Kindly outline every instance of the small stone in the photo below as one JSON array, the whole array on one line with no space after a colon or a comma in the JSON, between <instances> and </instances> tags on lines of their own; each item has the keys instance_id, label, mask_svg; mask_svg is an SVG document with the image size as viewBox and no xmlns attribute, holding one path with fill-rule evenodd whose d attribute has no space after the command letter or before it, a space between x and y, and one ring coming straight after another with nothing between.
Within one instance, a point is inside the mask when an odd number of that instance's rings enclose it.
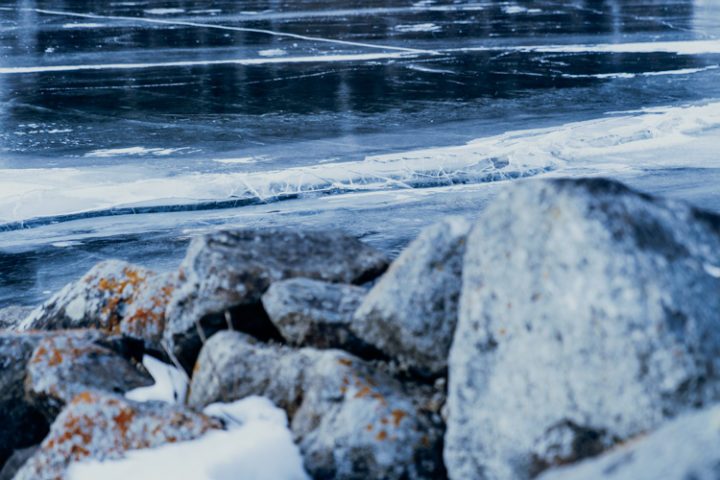
<instances>
[{"instance_id":1,"label":"small stone","mask_svg":"<svg viewBox=\"0 0 720 480\"><path fill-rule=\"evenodd\" d=\"M356 312L352 328L357 336L399 362L402 367L422 376L434 377L444 374L447 368L447 359L457 319L457 310L461 287L462 264L467 236L470 230L470 223L463 218L451 217L425 229L401 254L392 264L387 272L368 293Z\"/></svg>"},{"instance_id":2,"label":"small stone","mask_svg":"<svg viewBox=\"0 0 720 480\"><path fill-rule=\"evenodd\" d=\"M296 278L273 283L262 298L263 305L271 320L287 343L293 346L309 346L321 349L338 348L363 356L371 350L369 346L357 338L350 328L354 313L367 292L364 288L352 285L338 284L303 278Z\"/></svg>"}]
</instances>

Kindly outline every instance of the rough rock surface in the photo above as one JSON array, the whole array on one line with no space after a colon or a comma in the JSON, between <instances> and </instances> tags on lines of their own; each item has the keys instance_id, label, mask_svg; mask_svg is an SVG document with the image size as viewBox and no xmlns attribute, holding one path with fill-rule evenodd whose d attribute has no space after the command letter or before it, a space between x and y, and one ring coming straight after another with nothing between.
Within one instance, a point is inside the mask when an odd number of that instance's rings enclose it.
<instances>
[{"instance_id":1,"label":"rough rock surface","mask_svg":"<svg viewBox=\"0 0 720 480\"><path fill-rule=\"evenodd\" d=\"M34 350L26 369L25 387L27 398L51 420L57 415L64 405L81 392L91 389L115 393L122 393L135 388L153 385L153 380L138 361L142 356L142 344L138 350L135 358L129 358L133 346L127 346L127 340L122 338L108 338L98 330L78 330L64 332L54 335L48 335L40 341Z\"/></svg>"},{"instance_id":2,"label":"rough rock surface","mask_svg":"<svg viewBox=\"0 0 720 480\"><path fill-rule=\"evenodd\" d=\"M0 329L13 329L34 311L32 307L15 306L10 306L0 309Z\"/></svg>"},{"instance_id":3,"label":"rough rock surface","mask_svg":"<svg viewBox=\"0 0 720 480\"><path fill-rule=\"evenodd\" d=\"M200 355L191 388L190 405L203 406L215 401L227 401L252 395L264 395L288 412L292 430L303 454L306 469L315 478L361 479L442 478L444 473L440 456L442 430L437 413L440 401L418 387L414 390L357 358L337 350L292 349L258 343L246 335L231 331L219 333L210 338Z\"/></svg>"},{"instance_id":4,"label":"rough rock surface","mask_svg":"<svg viewBox=\"0 0 720 480\"><path fill-rule=\"evenodd\" d=\"M294 346L308 346L322 349L339 348L353 353L362 354L369 350L368 345L357 338L350 328L354 313L367 292L364 288L351 285L339 284L303 278L296 278L273 283L262 298L263 305L269 317L287 343Z\"/></svg>"},{"instance_id":5,"label":"rough rock surface","mask_svg":"<svg viewBox=\"0 0 720 480\"><path fill-rule=\"evenodd\" d=\"M524 479L549 467L600 453L609 446L658 427L667 418L720 397L720 244L720 218L679 203L659 200L635 192L615 182L600 179L525 181L499 196L483 213L468 239L458 324L449 361L449 415L444 458L451 478Z\"/></svg>"},{"instance_id":6,"label":"rough rock surface","mask_svg":"<svg viewBox=\"0 0 720 480\"><path fill-rule=\"evenodd\" d=\"M718 479L718 470L720 463L720 407L715 406L706 410L691 413L679 417L646 436L642 436L627 443L596 459L588 460L575 465L551 471L541 476L541 480L712 480Z\"/></svg>"},{"instance_id":7,"label":"rough rock surface","mask_svg":"<svg viewBox=\"0 0 720 480\"><path fill-rule=\"evenodd\" d=\"M0 470L0 480L13 480L18 471L20 470L27 460L35 454L39 446L32 446L26 448L15 450L5 464Z\"/></svg>"},{"instance_id":8,"label":"rough rock surface","mask_svg":"<svg viewBox=\"0 0 720 480\"><path fill-rule=\"evenodd\" d=\"M115 333L121 333L145 340L149 349L161 350L160 342L165 325L165 311L170 298L178 283L178 274L158 274L142 267L117 260L108 260L97 264L79 280L67 285L44 304L33 311L27 319L19 324L22 330L37 329L48 330L78 328L95 328Z\"/></svg>"},{"instance_id":9,"label":"rough rock surface","mask_svg":"<svg viewBox=\"0 0 720 480\"><path fill-rule=\"evenodd\" d=\"M40 442L48 430L48 424L41 411L26 401L24 386L27 364L35 348L46 334L40 333L30 333L0 332L0 466L4 463L14 449L29 447Z\"/></svg>"},{"instance_id":10,"label":"rough rock surface","mask_svg":"<svg viewBox=\"0 0 720 480\"><path fill-rule=\"evenodd\" d=\"M167 326L164 338L183 363L191 366L201 346L197 325L201 321L208 336L226 325L226 310L253 305L258 307L262 295L272 283L288 278L303 277L339 283L360 283L375 278L387 268L387 261L384 255L353 237L334 231L301 231L288 229L268 228L215 232L193 240L179 271L185 283L175 292L167 311ZM233 313L233 321L239 330L250 331L257 327L244 324L259 321L259 311Z\"/></svg>"},{"instance_id":11,"label":"rough rock surface","mask_svg":"<svg viewBox=\"0 0 720 480\"><path fill-rule=\"evenodd\" d=\"M463 218L450 217L424 230L401 254L393 263L387 272L371 290L357 310L352 327L357 336L399 361L400 365L424 376L434 376L444 373L447 367L447 359L457 319L458 299L460 295L462 266L467 236L470 230L470 223Z\"/></svg>"},{"instance_id":12,"label":"rough rock surface","mask_svg":"<svg viewBox=\"0 0 720 480\"><path fill-rule=\"evenodd\" d=\"M53 480L62 478L70 463L88 459L105 460L122 458L126 451L135 449L152 448L168 443L191 440L220 425L209 417L179 407L157 402L137 403L115 395L86 391L76 396L60 414L52 425L49 433L36 453L25 463L14 480Z\"/></svg>"}]
</instances>

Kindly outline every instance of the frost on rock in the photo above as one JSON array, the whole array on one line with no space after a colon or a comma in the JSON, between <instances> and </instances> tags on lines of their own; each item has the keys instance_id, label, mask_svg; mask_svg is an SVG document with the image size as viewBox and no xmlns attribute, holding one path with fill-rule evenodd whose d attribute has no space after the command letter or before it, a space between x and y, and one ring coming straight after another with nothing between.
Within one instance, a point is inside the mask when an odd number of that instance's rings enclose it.
<instances>
[{"instance_id":1,"label":"frost on rock","mask_svg":"<svg viewBox=\"0 0 720 480\"><path fill-rule=\"evenodd\" d=\"M296 278L273 283L262 298L263 305L269 317L287 343L294 346L305 346L323 349L338 348L360 355L369 351L370 347L359 339L351 330L353 315L367 292L364 288L351 285L332 283L304 278Z\"/></svg>"},{"instance_id":2,"label":"frost on rock","mask_svg":"<svg viewBox=\"0 0 720 480\"><path fill-rule=\"evenodd\" d=\"M33 310L33 307L13 306L2 308L0 308L0 329L14 329L24 320L28 317Z\"/></svg>"},{"instance_id":3,"label":"frost on rock","mask_svg":"<svg viewBox=\"0 0 720 480\"><path fill-rule=\"evenodd\" d=\"M86 391L76 396L59 415L52 425L50 431L37 452L23 466L14 480L53 480L66 478L67 469L76 462L92 460L103 461L121 459L130 450L154 448L165 444L192 440L213 429L221 428L219 422L208 417L183 408L155 402L135 403L118 396L91 391Z\"/></svg>"},{"instance_id":4,"label":"frost on rock","mask_svg":"<svg viewBox=\"0 0 720 480\"><path fill-rule=\"evenodd\" d=\"M446 464L451 478L526 479L554 465L569 463L596 454L614 444L653 429L670 417L720 398L720 294L720 279L707 273L707 265L720 266L720 217L674 202L660 200L635 192L616 182L599 179L564 180L527 181L506 190L484 212L468 239L458 323L449 359L448 426L445 449Z\"/></svg>"},{"instance_id":5,"label":"frost on rock","mask_svg":"<svg viewBox=\"0 0 720 480\"><path fill-rule=\"evenodd\" d=\"M159 275L147 269L118 260L108 260L98 264L80 279L67 285L50 299L31 313L29 317L20 324L21 329L44 329L95 328L114 333L121 333L145 340L149 348L160 349L160 343L165 325L165 311L169 300L177 284L177 274L165 274Z\"/></svg>"},{"instance_id":6,"label":"frost on rock","mask_svg":"<svg viewBox=\"0 0 720 480\"><path fill-rule=\"evenodd\" d=\"M65 404L81 392L92 389L116 393L123 393L134 388L150 385L152 380L149 374L129 356L133 353L127 345L127 340L119 337L111 338L96 330L62 331L61 333L46 335L35 348L26 368L25 388L27 396L33 404L43 411L50 420L56 416Z\"/></svg>"},{"instance_id":7,"label":"frost on rock","mask_svg":"<svg viewBox=\"0 0 720 480\"><path fill-rule=\"evenodd\" d=\"M303 277L332 282L347 283L360 283L373 279L385 270L388 261L384 255L355 238L338 231L324 231L266 228L215 232L193 240L181 265L182 287L175 292L167 311L168 318L165 339L184 366L191 368L202 344L196 327L200 321L208 336L227 325L227 313L237 329L255 334L255 330L262 330L258 336L277 337L277 332L269 321L262 319L261 296L272 283L288 278Z\"/></svg>"},{"instance_id":8,"label":"frost on rock","mask_svg":"<svg viewBox=\"0 0 720 480\"><path fill-rule=\"evenodd\" d=\"M399 361L402 366L424 376L436 376L444 373L447 367L447 358L456 324L458 299L460 295L462 266L466 240L471 224L463 218L450 217L424 230L401 254L392 264L387 272L370 291L356 312L352 328L356 335L376 348Z\"/></svg>"},{"instance_id":9,"label":"frost on rock","mask_svg":"<svg viewBox=\"0 0 720 480\"><path fill-rule=\"evenodd\" d=\"M442 430L438 413L440 403L431 393L418 386L404 385L358 358L337 350L292 349L257 343L249 337L237 332L221 332L211 337L200 354L191 386L190 404L199 407L218 401L228 401L253 395L266 396L287 412L291 420L291 428L303 454L305 467L314 478L366 479L436 478L444 473L440 457Z\"/></svg>"},{"instance_id":10,"label":"frost on rock","mask_svg":"<svg viewBox=\"0 0 720 480\"><path fill-rule=\"evenodd\" d=\"M682 415L645 436L640 436L596 459L589 460L567 467L549 471L540 477L540 480L665 480L713 480L718 478L718 465L720 465L720 406L714 406L705 410Z\"/></svg>"}]
</instances>

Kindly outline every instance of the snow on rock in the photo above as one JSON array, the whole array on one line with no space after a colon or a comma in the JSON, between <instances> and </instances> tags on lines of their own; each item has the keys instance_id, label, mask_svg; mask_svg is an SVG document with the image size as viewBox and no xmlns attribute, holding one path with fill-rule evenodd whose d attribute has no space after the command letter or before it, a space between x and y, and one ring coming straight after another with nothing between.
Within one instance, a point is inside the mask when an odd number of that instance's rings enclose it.
<instances>
[{"instance_id":1,"label":"snow on rock","mask_svg":"<svg viewBox=\"0 0 720 480\"><path fill-rule=\"evenodd\" d=\"M448 428L444 455L451 478L526 479L550 467L596 455L612 445L653 429L678 414L720 398L720 279L707 273L706 265L720 265L720 217L680 203L661 200L631 190L616 182L602 179L558 179L522 182L500 194L483 213L468 239L458 323L449 359Z\"/></svg>"},{"instance_id":2,"label":"snow on rock","mask_svg":"<svg viewBox=\"0 0 720 480\"><path fill-rule=\"evenodd\" d=\"M183 408L158 402L135 403L118 396L91 391L85 391L74 398L55 420L47 436L36 453L25 463L14 480L38 480L68 478L68 468L78 462L93 460L104 461L122 459L131 450L154 448L166 444L191 440L221 426L218 421Z\"/></svg>"},{"instance_id":3,"label":"snow on rock","mask_svg":"<svg viewBox=\"0 0 720 480\"><path fill-rule=\"evenodd\" d=\"M151 356L145 355L142 362L146 370L150 373L155 382L152 386L140 387L126 392L125 397L131 400L140 402L151 401L160 401L168 403L178 403L183 404L187 395L188 383L188 378L184 371L182 371Z\"/></svg>"},{"instance_id":4,"label":"snow on rock","mask_svg":"<svg viewBox=\"0 0 720 480\"><path fill-rule=\"evenodd\" d=\"M112 338L97 330L77 330L58 333L45 336L36 346L26 368L25 389L27 397L37 407L52 421L64 405L77 395L89 389L117 393L152 384L151 378L145 370L133 363L133 345L128 345L129 340L121 337ZM142 354L141 346L138 354Z\"/></svg>"},{"instance_id":5,"label":"snow on rock","mask_svg":"<svg viewBox=\"0 0 720 480\"><path fill-rule=\"evenodd\" d=\"M217 401L228 401L253 395L266 396L287 412L291 421L291 428L303 454L305 467L314 478L360 479L373 478L397 479L404 478L436 478L444 472L440 458L442 430L438 413L441 403L428 388L407 383L403 384L368 363L339 350L294 349L258 343L240 332L219 332L209 339L200 355L191 385L190 404L199 407Z\"/></svg>"},{"instance_id":6,"label":"snow on rock","mask_svg":"<svg viewBox=\"0 0 720 480\"><path fill-rule=\"evenodd\" d=\"M33 312L33 307L13 306L2 308L0 308L0 329L13 329Z\"/></svg>"},{"instance_id":7,"label":"snow on rock","mask_svg":"<svg viewBox=\"0 0 720 480\"><path fill-rule=\"evenodd\" d=\"M596 459L588 460L575 465L550 471L540 477L540 480L665 480L713 480L718 478L718 465L720 465L720 406L714 406L705 410L683 415L645 436L640 436Z\"/></svg>"},{"instance_id":8,"label":"snow on rock","mask_svg":"<svg viewBox=\"0 0 720 480\"><path fill-rule=\"evenodd\" d=\"M402 366L425 376L435 376L443 373L447 367L447 357L457 321L457 310L461 287L462 264L467 236L470 230L470 223L463 218L451 217L425 229L401 254L392 264L387 272L370 291L356 312L351 328L358 337L399 361Z\"/></svg>"},{"instance_id":9,"label":"snow on rock","mask_svg":"<svg viewBox=\"0 0 720 480\"><path fill-rule=\"evenodd\" d=\"M203 410L206 415L222 419L228 429L223 431L212 431L192 441L166 445L156 448L126 452L125 459L105 462L97 461L82 462L72 465L68 472L68 480L126 480L130 478L137 480L167 478L175 480L308 480L298 447L294 444L285 413L264 397L249 397L229 404L217 403L208 406Z\"/></svg>"},{"instance_id":10,"label":"snow on rock","mask_svg":"<svg viewBox=\"0 0 720 480\"><path fill-rule=\"evenodd\" d=\"M50 299L32 312L28 318L19 324L19 328L24 330L35 329L97 328L115 333L121 333L145 340L149 348L160 349L160 343L165 325L165 309L178 281L177 274L167 274L159 275L142 267L117 260L108 260L97 264L79 280L67 285Z\"/></svg>"},{"instance_id":11,"label":"snow on rock","mask_svg":"<svg viewBox=\"0 0 720 480\"><path fill-rule=\"evenodd\" d=\"M374 278L385 270L387 263L385 255L342 232L275 228L218 231L193 240L181 265L180 272L185 282L174 294L168 307L165 340L183 365L190 370L201 347L201 339L198 333L197 323L202 321L207 336L227 326L227 311L234 308L259 307L261 296L273 282L289 278L302 277L341 283L361 283ZM248 331L252 328L270 329L269 338L278 333L269 321L261 325L248 325L261 319L258 312L242 312L234 318L237 330Z\"/></svg>"},{"instance_id":12,"label":"snow on rock","mask_svg":"<svg viewBox=\"0 0 720 480\"><path fill-rule=\"evenodd\" d=\"M287 343L294 346L306 346L324 349L329 348L339 348L360 355L371 348L350 331L354 313L367 293L366 289L354 285L338 284L303 278L296 278L273 283L262 298L263 305L269 317Z\"/></svg>"}]
</instances>

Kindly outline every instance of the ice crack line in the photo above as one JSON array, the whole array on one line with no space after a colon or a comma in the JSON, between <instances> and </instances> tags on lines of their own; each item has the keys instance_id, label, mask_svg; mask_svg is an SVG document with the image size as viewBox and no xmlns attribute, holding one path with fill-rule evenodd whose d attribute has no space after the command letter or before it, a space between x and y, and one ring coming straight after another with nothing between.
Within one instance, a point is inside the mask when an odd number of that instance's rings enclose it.
<instances>
[{"instance_id":1,"label":"ice crack line","mask_svg":"<svg viewBox=\"0 0 720 480\"><path fill-rule=\"evenodd\" d=\"M263 34L281 37L293 38L301 40L360 47L387 50L391 50L419 54L435 54L439 53L432 50L373 44L369 43L310 36L272 30L230 26L179 20L161 19L128 16L106 15L30 8L31 9L19 9L26 11L33 11L41 14L100 20L114 20L138 22L167 25L185 26L202 28Z\"/></svg>"}]
</instances>

